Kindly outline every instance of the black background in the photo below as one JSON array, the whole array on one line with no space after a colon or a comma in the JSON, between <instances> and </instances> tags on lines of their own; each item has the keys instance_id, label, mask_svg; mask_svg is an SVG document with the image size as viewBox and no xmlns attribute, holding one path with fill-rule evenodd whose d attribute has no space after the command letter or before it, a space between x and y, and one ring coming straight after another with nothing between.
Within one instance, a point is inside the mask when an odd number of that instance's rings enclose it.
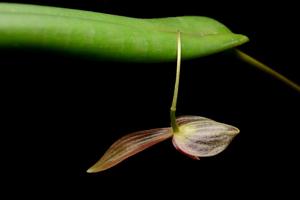
<instances>
[{"instance_id":1,"label":"black background","mask_svg":"<svg viewBox=\"0 0 300 200\"><path fill-rule=\"evenodd\" d=\"M22 193L40 197L38 193L59 196L57 192L62 192L68 197L97 198L101 199L108 194L112 196L128 194L133 197L139 192L159 198L161 192L176 196L180 194L202 198L209 197L244 197L279 194L292 195L295 191L293 181L298 179L298 161L299 108L300 95L276 80L226 54L220 54L183 62L178 105L178 115L187 114L204 116L239 127L241 132L232 143L227 150L217 156L196 161L192 160L177 152L169 140L157 145L131 158L110 170L97 174L86 174L86 170L99 159L104 152L116 139L130 132L169 125L169 109L172 97L175 68L175 63L151 64L138 64L94 61L82 58L43 52L5 50L1 49L1 68L8 70L3 73L3 98L8 101L1 106L9 111L5 116L4 124L9 126L2 134L10 138L3 152L6 159L3 165L8 168L2 173L8 177L7 185ZM237 33L246 34L251 41L239 48L266 63L300 84L300 76L298 68L298 53L295 49L299 45L297 13L295 4L290 1L268 3L260 1L228 1L221 3L217 1L138 1L105 0L83 1L27 1L27 3L73 8L143 18L189 15L207 16L218 20Z\"/></svg>"}]
</instances>

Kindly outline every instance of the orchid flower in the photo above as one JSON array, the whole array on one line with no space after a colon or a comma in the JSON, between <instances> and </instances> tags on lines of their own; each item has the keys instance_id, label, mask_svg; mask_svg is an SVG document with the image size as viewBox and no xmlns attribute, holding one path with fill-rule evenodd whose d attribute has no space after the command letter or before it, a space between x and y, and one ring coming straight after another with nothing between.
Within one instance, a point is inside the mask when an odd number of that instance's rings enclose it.
<instances>
[{"instance_id":1,"label":"orchid flower","mask_svg":"<svg viewBox=\"0 0 300 200\"><path fill-rule=\"evenodd\" d=\"M202 157L206 157L213 156L223 151L230 143L235 136L239 133L239 129L230 125L224 124L204 117L196 116L183 116L176 118L176 108L179 84L181 57L181 35L179 31L177 37L177 65L176 78L174 90L174 94L172 104L170 111L171 127L163 128L159 128L135 132L127 135L114 142L97 163L87 170L88 173L93 173L103 171L116 165L126 159L150 147L171 137L175 148L181 152L194 159L199 159Z\"/></svg>"}]
</instances>

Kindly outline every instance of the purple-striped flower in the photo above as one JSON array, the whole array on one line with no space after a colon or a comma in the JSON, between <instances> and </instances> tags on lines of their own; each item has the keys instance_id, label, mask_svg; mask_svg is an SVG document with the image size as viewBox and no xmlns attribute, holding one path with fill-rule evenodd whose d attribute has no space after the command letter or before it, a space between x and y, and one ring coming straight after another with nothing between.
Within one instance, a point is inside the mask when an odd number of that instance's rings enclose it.
<instances>
[{"instance_id":1,"label":"purple-striped flower","mask_svg":"<svg viewBox=\"0 0 300 200\"><path fill-rule=\"evenodd\" d=\"M171 137L172 137L173 143L177 150L195 159L200 159L198 158L213 156L223 151L230 143L235 136L239 133L239 129L230 125L217 122L207 118L196 116L184 116L176 118L179 127L179 131L173 134L172 128L160 128L136 132L126 135L118 140L109 148L98 162L86 171L90 173L99 172L111 168L129 157Z\"/></svg>"}]
</instances>

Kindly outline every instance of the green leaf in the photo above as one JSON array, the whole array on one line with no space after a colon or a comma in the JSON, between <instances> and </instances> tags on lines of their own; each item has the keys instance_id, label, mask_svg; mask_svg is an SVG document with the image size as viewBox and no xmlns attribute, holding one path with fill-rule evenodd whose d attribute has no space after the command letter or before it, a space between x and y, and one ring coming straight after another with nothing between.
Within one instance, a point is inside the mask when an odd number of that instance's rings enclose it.
<instances>
[{"instance_id":1,"label":"green leaf","mask_svg":"<svg viewBox=\"0 0 300 200\"><path fill-rule=\"evenodd\" d=\"M232 33L230 30L220 23L212 19L205 17L188 16L154 19L139 19L85 11L62 8L19 4L0 3L0 48L32 48L45 49L92 56L100 59L137 62L155 62L172 61L176 59L176 35L179 30L182 34L182 59L188 59L205 56L232 48L242 44L248 41L248 37L241 35Z\"/></svg>"}]
</instances>

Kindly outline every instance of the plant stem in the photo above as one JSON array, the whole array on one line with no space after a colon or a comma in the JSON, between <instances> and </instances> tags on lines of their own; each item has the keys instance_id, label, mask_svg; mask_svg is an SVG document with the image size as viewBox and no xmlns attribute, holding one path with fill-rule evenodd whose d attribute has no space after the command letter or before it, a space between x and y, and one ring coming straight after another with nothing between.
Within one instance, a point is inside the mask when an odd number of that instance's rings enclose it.
<instances>
[{"instance_id":1,"label":"plant stem","mask_svg":"<svg viewBox=\"0 0 300 200\"><path fill-rule=\"evenodd\" d=\"M243 52L239 50L235 49L235 52L238 58L247 63L254 66L268 74L272 76L281 81L290 87L294 89L300 93L300 86L294 82L290 80L286 77L272 69L266 65L257 60Z\"/></svg>"},{"instance_id":2,"label":"plant stem","mask_svg":"<svg viewBox=\"0 0 300 200\"><path fill-rule=\"evenodd\" d=\"M174 91L172 103L170 111L171 127L172 127L173 133L175 133L179 131L178 125L176 121L176 109L178 93L179 85L180 74L181 56L181 36L179 31L178 30L177 37L177 62L176 75L176 79L174 89Z\"/></svg>"}]
</instances>

